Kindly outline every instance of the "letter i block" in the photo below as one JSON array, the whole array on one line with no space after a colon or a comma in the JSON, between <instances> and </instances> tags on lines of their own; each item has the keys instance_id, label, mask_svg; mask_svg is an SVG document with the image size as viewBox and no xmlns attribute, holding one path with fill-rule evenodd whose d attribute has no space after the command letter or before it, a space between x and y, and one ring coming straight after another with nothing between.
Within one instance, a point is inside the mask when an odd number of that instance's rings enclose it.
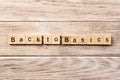
<instances>
[{"instance_id":1,"label":"letter i block","mask_svg":"<svg viewBox=\"0 0 120 80\"><path fill-rule=\"evenodd\" d=\"M8 35L8 44L17 44L17 35Z\"/></svg>"},{"instance_id":2,"label":"letter i block","mask_svg":"<svg viewBox=\"0 0 120 80\"><path fill-rule=\"evenodd\" d=\"M71 44L71 36L62 36L62 43L63 45L67 44Z\"/></svg>"},{"instance_id":3,"label":"letter i block","mask_svg":"<svg viewBox=\"0 0 120 80\"><path fill-rule=\"evenodd\" d=\"M34 42L32 43L37 44L42 44L42 35L34 35L33 38L34 38Z\"/></svg>"},{"instance_id":4,"label":"letter i block","mask_svg":"<svg viewBox=\"0 0 120 80\"><path fill-rule=\"evenodd\" d=\"M89 45L93 45L95 42L94 38L95 40L94 36L90 35L87 35L86 37L88 46Z\"/></svg>"},{"instance_id":5,"label":"letter i block","mask_svg":"<svg viewBox=\"0 0 120 80\"><path fill-rule=\"evenodd\" d=\"M25 44L33 44L34 42L34 36L32 35L26 35L25 38Z\"/></svg>"}]
</instances>

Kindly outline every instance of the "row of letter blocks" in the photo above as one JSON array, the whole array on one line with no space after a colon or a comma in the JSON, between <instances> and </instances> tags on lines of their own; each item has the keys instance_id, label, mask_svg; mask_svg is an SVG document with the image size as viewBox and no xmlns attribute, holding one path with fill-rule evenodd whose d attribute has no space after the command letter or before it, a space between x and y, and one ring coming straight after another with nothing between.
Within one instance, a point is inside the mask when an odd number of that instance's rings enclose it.
<instances>
[{"instance_id":1,"label":"row of letter blocks","mask_svg":"<svg viewBox=\"0 0 120 80\"><path fill-rule=\"evenodd\" d=\"M11 44L56 44L67 45L71 44L69 45L75 45L73 44L78 45L76 44L85 45L111 45L112 40L111 39L111 35L9 35L8 38L8 43Z\"/></svg>"}]
</instances>

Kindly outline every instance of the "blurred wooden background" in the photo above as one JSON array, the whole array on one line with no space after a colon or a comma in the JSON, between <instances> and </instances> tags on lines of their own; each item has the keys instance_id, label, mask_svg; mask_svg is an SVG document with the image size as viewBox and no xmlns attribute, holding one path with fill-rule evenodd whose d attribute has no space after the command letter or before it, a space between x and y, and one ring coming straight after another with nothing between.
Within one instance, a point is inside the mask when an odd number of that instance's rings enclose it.
<instances>
[{"instance_id":1,"label":"blurred wooden background","mask_svg":"<svg viewBox=\"0 0 120 80\"><path fill-rule=\"evenodd\" d=\"M120 80L120 0L0 0L0 80ZM111 34L113 38L112 46L76 46L48 45L9 45L7 42L7 34L13 34L19 34L29 33L50 34L78 34L76 35L83 34Z\"/></svg>"}]
</instances>

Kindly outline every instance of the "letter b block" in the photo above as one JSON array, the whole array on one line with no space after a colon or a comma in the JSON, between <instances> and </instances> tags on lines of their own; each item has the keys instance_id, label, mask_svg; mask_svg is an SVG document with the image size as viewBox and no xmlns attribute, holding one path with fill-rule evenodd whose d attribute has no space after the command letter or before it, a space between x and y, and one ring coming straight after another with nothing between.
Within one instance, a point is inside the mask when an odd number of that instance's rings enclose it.
<instances>
[{"instance_id":1,"label":"letter b block","mask_svg":"<svg viewBox=\"0 0 120 80\"><path fill-rule=\"evenodd\" d=\"M70 44L71 42L71 37L69 36L62 36L62 42L63 46L65 44Z\"/></svg>"},{"instance_id":2,"label":"letter b block","mask_svg":"<svg viewBox=\"0 0 120 80\"><path fill-rule=\"evenodd\" d=\"M11 44L17 44L17 36L15 35L8 35L8 43Z\"/></svg>"}]
</instances>

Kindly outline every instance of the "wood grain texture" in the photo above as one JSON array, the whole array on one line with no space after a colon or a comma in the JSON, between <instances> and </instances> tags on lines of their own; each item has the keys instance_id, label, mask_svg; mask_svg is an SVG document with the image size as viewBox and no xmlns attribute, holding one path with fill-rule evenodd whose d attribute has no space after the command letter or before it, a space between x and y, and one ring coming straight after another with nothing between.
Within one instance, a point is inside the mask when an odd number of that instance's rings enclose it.
<instances>
[{"instance_id":1,"label":"wood grain texture","mask_svg":"<svg viewBox=\"0 0 120 80\"><path fill-rule=\"evenodd\" d=\"M75 57L56 57L58 58L52 57L41 57L37 58L35 57L27 58L29 57L19 58L13 58L7 57L5 58L0 58L0 79L3 80L120 80L120 58L114 57L109 58L105 57L98 58L92 57L94 58L83 57L85 58Z\"/></svg>"},{"instance_id":2,"label":"wood grain texture","mask_svg":"<svg viewBox=\"0 0 120 80\"><path fill-rule=\"evenodd\" d=\"M0 54L1 56L6 55L30 55L47 56L120 56L120 36L120 23L118 22L110 23L112 22L0 22L0 40L1 38L0 45ZM82 46L76 45L72 46L54 45L9 45L7 42L7 35L10 34L25 34L23 33L28 34L38 34L42 35L47 34L55 34L60 35L58 34L65 35L71 35L91 34L111 34L112 36L112 45L110 46Z\"/></svg>"},{"instance_id":3,"label":"wood grain texture","mask_svg":"<svg viewBox=\"0 0 120 80\"><path fill-rule=\"evenodd\" d=\"M0 80L120 80L120 22L120 0L0 0ZM41 35L48 34L63 35L96 34L112 34L112 46L82 46L76 45L72 46L54 45L9 45L7 42L7 34L23 34L28 34L35 33L35 34L39 33Z\"/></svg>"},{"instance_id":4,"label":"wood grain texture","mask_svg":"<svg viewBox=\"0 0 120 80\"><path fill-rule=\"evenodd\" d=\"M0 21L120 21L120 0L0 0Z\"/></svg>"}]
</instances>

